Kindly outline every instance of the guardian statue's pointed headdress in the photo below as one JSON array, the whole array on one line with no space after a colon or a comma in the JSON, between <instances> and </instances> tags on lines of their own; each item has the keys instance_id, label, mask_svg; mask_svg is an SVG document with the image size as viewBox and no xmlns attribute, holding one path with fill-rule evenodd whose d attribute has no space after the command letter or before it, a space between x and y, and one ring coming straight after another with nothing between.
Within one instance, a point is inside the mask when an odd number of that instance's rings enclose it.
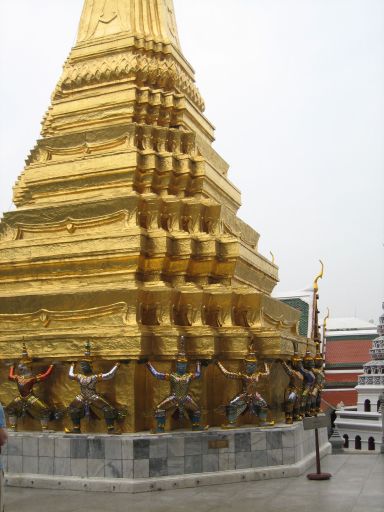
<instances>
[{"instance_id":1,"label":"guardian statue's pointed headdress","mask_svg":"<svg viewBox=\"0 0 384 512\"><path fill-rule=\"evenodd\" d=\"M302 359L299 354L298 349L298 343L296 342L292 342L293 344L294 350L294 354L291 359L292 363L296 364L302 362Z\"/></svg>"},{"instance_id":2,"label":"guardian statue's pointed headdress","mask_svg":"<svg viewBox=\"0 0 384 512\"><path fill-rule=\"evenodd\" d=\"M83 356L82 361L87 362L92 362L91 351L91 344L89 340L85 343L84 358Z\"/></svg>"},{"instance_id":3,"label":"guardian statue's pointed headdress","mask_svg":"<svg viewBox=\"0 0 384 512\"><path fill-rule=\"evenodd\" d=\"M20 360L20 363L25 364L29 364L33 361L32 360L29 355L27 349L25 342L23 342L22 347L22 356Z\"/></svg>"},{"instance_id":4,"label":"guardian statue's pointed headdress","mask_svg":"<svg viewBox=\"0 0 384 512\"><path fill-rule=\"evenodd\" d=\"M310 364L314 363L315 359L309 349L308 347L305 355L303 359L304 363L307 364L309 363Z\"/></svg>"},{"instance_id":5,"label":"guardian statue's pointed headdress","mask_svg":"<svg viewBox=\"0 0 384 512\"><path fill-rule=\"evenodd\" d=\"M254 338L252 338L249 344L248 352L247 356L245 360L246 363L257 363L257 358L255 348L254 349L255 342Z\"/></svg>"},{"instance_id":6,"label":"guardian statue's pointed headdress","mask_svg":"<svg viewBox=\"0 0 384 512\"><path fill-rule=\"evenodd\" d=\"M187 363L188 361L186 355L186 350L185 345L186 341L185 336L182 335L179 340L179 349L177 357L177 362L180 363Z\"/></svg>"}]
</instances>

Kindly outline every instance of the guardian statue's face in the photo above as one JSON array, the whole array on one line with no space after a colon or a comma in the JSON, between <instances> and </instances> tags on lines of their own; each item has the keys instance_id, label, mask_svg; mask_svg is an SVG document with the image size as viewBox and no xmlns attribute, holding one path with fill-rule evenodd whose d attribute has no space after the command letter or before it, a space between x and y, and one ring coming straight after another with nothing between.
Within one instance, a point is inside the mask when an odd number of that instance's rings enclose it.
<instances>
[{"instance_id":1,"label":"guardian statue's face","mask_svg":"<svg viewBox=\"0 0 384 512\"><path fill-rule=\"evenodd\" d=\"M93 373L92 364L86 361L81 361L80 364L81 369L84 375L92 375Z\"/></svg>"},{"instance_id":2,"label":"guardian statue's face","mask_svg":"<svg viewBox=\"0 0 384 512\"><path fill-rule=\"evenodd\" d=\"M302 366L302 362L294 359L292 361L292 365L293 369L299 370Z\"/></svg>"},{"instance_id":3,"label":"guardian statue's face","mask_svg":"<svg viewBox=\"0 0 384 512\"><path fill-rule=\"evenodd\" d=\"M31 369L27 364L23 363L19 363L18 366L18 373L21 375L26 377L32 375Z\"/></svg>"},{"instance_id":4,"label":"guardian statue's face","mask_svg":"<svg viewBox=\"0 0 384 512\"><path fill-rule=\"evenodd\" d=\"M257 363L253 363L247 362L245 366L246 373L249 375L253 375L256 371L257 367Z\"/></svg>"},{"instance_id":5,"label":"guardian statue's face","mask_svg":"<svg viewBox=\"0 0 384 512\"><path fill-rule=\"evenodd\" d=\"M186 374L187 370L187 363L181 362L176 362L176 372L178 375L182 375Z\"/></svg>"},{"instance_id":6,"label":"guardian statue's face","mask_svg":"<svg viewBox=\"0 0 384 512\"><path fill-rule=\"evenodd\" d=\"M315 365L315 363L312 359L311 361L305 361L304 364L305 368L309 370L313 369Z\"/></svg>"}]
</instances>

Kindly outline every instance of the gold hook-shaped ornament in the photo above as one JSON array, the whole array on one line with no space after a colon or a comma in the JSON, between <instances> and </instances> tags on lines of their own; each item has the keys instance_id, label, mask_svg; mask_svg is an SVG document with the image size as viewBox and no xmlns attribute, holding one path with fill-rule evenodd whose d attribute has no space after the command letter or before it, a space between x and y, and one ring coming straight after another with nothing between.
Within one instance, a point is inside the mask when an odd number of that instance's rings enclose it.
<instances>
[{"instance_id":1,"label":"gold hook-shaped ornament","mask_svg":"<svg viewBox=\"0 0 384 512\"><path fill-rule=\"evenodd\" d=\"M321 266L321 270L319 274L317 276L314 281L314 290L317 291L318 291L318 281L323 278L324 274L324 263L320 260L319 259Z\"/></svg>"},{"instance_id":2,"label":"gold hook-shaped ornament","mask_svg":"<svg viewBox=\"0 0 384 512\"><path fill-rule=\"evenodd\" d=\"M323 332L325 333L327 325L327 322L330 317L330 311L328 307L327 310L327 315L324 317L323 322Z\"/></svg>"}]
</instances>

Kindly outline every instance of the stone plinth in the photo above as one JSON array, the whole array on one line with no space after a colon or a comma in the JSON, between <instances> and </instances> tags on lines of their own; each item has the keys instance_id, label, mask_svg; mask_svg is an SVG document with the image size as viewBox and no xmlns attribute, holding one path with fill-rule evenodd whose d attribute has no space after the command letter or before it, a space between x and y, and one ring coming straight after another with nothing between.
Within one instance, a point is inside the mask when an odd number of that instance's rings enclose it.
<instances>
[{"instance_id":1,"label":"stone plinth","mask_svg":"<svg viewBox=\"0 0 384 512\"><path fill-rule=\"evenodd\" d=\"M150 434L113 436L103 435L83 435L20 433L11 433L8 444L3 453L4 465L8 485L70 489L109 490L111 486L123 492L135 492L146 491L172 484L175 488L203 484L217 484L227 480L233 482L250 479L281 477L300 474L313 459L315 449L313 431L304 432L302 424L292 426L279 426L273 429L245 428L228 431L217 429L201 432L175 432L171 434L155 435ZM323 451L329 451L327 432L324 428L321 432L321 446Z\"/></svg>"}]
</instances>

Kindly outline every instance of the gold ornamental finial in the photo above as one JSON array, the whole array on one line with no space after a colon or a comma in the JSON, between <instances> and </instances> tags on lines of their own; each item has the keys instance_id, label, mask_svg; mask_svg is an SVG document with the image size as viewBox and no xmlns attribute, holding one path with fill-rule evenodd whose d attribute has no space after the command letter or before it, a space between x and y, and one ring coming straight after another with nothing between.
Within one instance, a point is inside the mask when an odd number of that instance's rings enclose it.
<instances>
[{"instance_id":1,"label":"gold ornamental finial","mask_svg":"<svg viewBox=\"0 0 384 512\"><path fill-rule=\"evenodd\" d=\"M305 355L303 359L304 362L309 363L314 361L314 359L311 353L309 346L309 344L311 340L310 338L307 338L306 351Z\"/></svg>"},{"instance_id":2,"label":"gold ornamental finial","mask_svg":"<svg viewBox=\"0 0 384 512\"><path fill-rule=\"evenodd\" d=\"M312 338L316 344L321 342L320 333L319 318L318 301L319 297L318 292L319 290L318 281L323 278L324 274L324 263L319 259L321 266L321 271L317 276L314 281L313 288L313 301L312 324Z\"/></svg>"},{"instance_id":3,"label":"gold ornamental finial","mask_svg":"<svg viewBox=\"0 0 384 512\"><path fill-rule=\"evenodd\" d=\"M330 311L328 307L327 309L327 313L323 320L323 327L322 325L323 334L322 338L323 342L323 350L325 349L326 329L327 325L327 321L330 317ZM320 359L323 360L323 356L321 353L321 345L320 341L316 343L316 359Z\"/></svg>"},{"instance_id":4,"label":"gold ornamental finial","mask_svg":"<svg viewBox=\"0 0 384 512\"><path fill-rule=\"evenodd\" d=\"M321 266L321 270L319 274L317 276L314 281L314 289L317 293L318 289L318 283L319 279L322 279L324 275L324 265L322 261L320 260L319 259Z\"/></svg>"}]
</instances>

